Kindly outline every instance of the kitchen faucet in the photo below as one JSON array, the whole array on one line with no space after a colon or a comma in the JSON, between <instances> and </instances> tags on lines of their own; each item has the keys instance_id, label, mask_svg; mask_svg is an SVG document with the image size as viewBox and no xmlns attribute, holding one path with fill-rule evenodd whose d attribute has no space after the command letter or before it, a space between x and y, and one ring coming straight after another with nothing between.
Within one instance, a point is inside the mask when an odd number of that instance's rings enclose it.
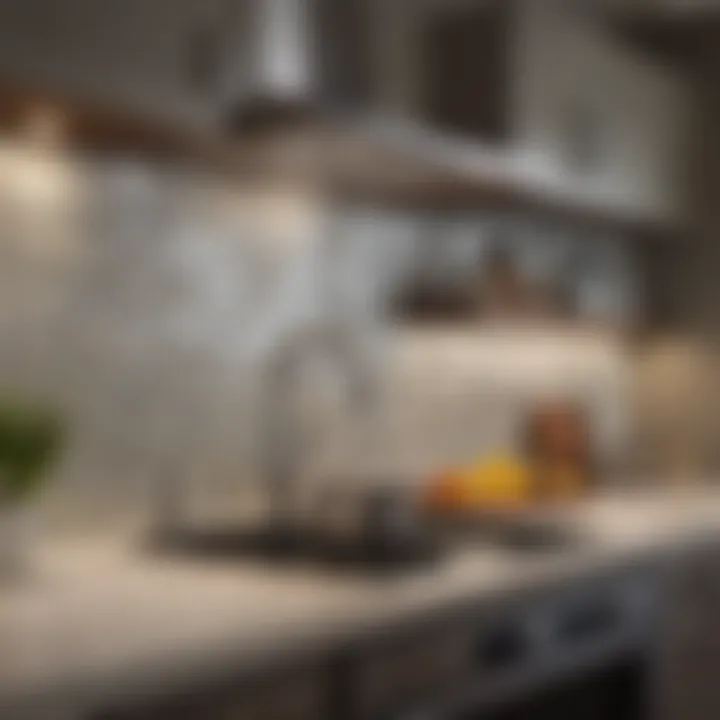
<instances>
[{"instance_id":1,"label":"kitchen faucet","mask_svg":"<svg viewBox=\"0 0 720 720\"><path fill-rule=\"evenodd\" d=\"M320 397L310 391L318 377L312 373L321 370L320 384L339 379L346 416L352 423L353 442L363 438L368 439L381 417L380 369L374 335L379 327L371 304L354 307L345 286L335 281L341 264L347 258L342 251L344 237L336 233L317 244L310 265L302 263L293 268L278 296L292 299L292 286L305 291L305 310L281 322L256 358L259 375L260 412L258 447L261 474L268 502L268 528L273 540L283 543L295 535L302 520L303 474L308 461L318 453L323 434L327 431L327 418L323 418ZM288 302L288 310L297 312L297 304ZM373 447L365 447L364 454L373 452Z\"/></svg>"}]
</instances>

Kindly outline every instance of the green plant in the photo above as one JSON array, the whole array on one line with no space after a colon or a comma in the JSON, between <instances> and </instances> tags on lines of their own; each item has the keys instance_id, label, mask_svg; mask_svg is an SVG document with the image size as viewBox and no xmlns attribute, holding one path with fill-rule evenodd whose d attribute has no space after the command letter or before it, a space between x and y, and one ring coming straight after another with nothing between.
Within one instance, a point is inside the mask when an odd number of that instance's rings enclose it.
<instances>
[{"instance_id":1,"label":"green plant","mask_svg":"<svg viewBox=\"0 0 720 720\"><path fill-rule=\"evenodd\" d=\"M57 457L63 444L64 430L61 421L54 413L38 406L5 400L0 400L0 501L11 502L21 502L31 496L42 484L49 467Z\"/></svg>"}]
</instances>

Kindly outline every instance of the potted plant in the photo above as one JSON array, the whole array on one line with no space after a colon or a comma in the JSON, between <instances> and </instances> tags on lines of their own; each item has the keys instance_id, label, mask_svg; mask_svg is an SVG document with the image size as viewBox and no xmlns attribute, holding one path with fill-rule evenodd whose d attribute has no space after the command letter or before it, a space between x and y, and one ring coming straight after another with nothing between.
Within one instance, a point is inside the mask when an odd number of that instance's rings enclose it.
<instances>
[{"instance_id":1,"label":"potted plant","mask_svg":"<svg viewBox=\"0 0 720 720\"><path fill-rule=\"evenodd\" d=\"M62 446L63 428L59 418L47 409L34 405L7 400L0 400L0 576L18 575L26 562L28 509L31 500L39 490L47 476L47 471L56 459Z\"/></svg>"}]
</instances>

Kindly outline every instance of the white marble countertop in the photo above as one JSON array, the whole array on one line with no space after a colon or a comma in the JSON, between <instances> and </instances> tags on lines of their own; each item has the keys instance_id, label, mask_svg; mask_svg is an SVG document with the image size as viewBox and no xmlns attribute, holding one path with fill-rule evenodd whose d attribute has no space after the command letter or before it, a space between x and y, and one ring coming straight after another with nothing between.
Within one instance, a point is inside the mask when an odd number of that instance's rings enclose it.
<instances>
[{"instance_id":1,"label":"white marble countertop","mask_svg":"<svg viewBox=\"0 0 720 720\"><path fill-rule=\"evenodd\" d=\"M294 652L311 652L408 618L470 600L489 601L540 584L566 580L647 555L689 546L693 541L720 534L720 493L660 493L603 497L573 509L571 517L591 539L584 550L531 556L498 550L476 548L459 551L420 572L392 577L341 576L319 568L281 567L241 561L212 564L153 556L142 550L135 536L114 535L48 544L40 554L35 572L24 582L0 589L0 707L30 707L48 702L57 710L61 701L82 705L124 688L195 678L215 668L252 668Z\"/></svg>"}]
</instances>

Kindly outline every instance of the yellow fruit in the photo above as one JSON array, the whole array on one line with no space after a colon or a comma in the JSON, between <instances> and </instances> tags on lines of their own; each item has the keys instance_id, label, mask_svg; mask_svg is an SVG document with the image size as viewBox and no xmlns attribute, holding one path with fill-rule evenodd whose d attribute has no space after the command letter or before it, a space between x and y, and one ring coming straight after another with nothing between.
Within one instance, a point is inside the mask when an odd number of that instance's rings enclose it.
<instances>
[{"instance_id":1,"label":"yellow fruit","mask_svg":"<svg viewBox=\"0 0 720 720\"><path fill-rule=\"evenodd\" d=\"M524 463L510 456L496 456L481 461L467 467L454 470L447 470L439 474L430 484L425 495L425 501L431 510L449 512L456 510L489 509L499 509L518 506L531 500L532 479L530 470Z\"/></svg>"},{"instance_id":2,"label":"yellow fruit","mask_svg":"<svg viewBox=\"0 0 720 720\"><path fill-rule=\"evenodd\" d=\"M471 467L464 477L464 483L467 487L466 494L470 505L477 508L505 506L521 504L529 500L531 492L531 475L527 467L521 462L511 457L498 456L478 463Z\"/></svg>"}]
</instances>

